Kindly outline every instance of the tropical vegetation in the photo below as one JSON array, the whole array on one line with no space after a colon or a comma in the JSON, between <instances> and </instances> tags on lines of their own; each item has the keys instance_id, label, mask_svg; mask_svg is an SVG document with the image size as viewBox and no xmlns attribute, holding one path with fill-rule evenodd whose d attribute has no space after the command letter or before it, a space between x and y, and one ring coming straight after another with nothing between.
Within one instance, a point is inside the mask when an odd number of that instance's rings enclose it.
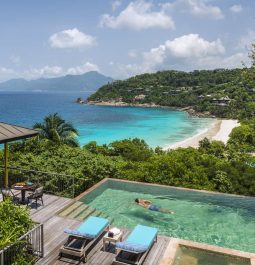
<instances>
[{"instance_id":1,"label":"tropical vegetation","mask_svg":"<svg viewBox=\"0 0 255 265\"><path fill-rule=\"evenodd\" d=\"M147 104L156 105L179 108L189 108L198 113L225 118L243 119L252 117L255 112L255 89L253 68L245 68L245 74L243 69L225 69L205 70L189 72L175 71L162 71L155 73L138 75L123 81L115 81L103 86L95 93L88 98L88 102L94 102L98 103L103 102L118 103L122 102L134 105ZM253 76L253 82L247 80L248 76Z\"/></svg>"},{"instance_id":2,"label":"tropical vegetation","mask_svg":"<svg viewBox=\"0 0 255 265\"><path fill-rule=\"evenodd\" d=\"M12 247L16 250L11 252L11 258L13 265L21 265L32 264L34 258L28 254L22 252L23 246L23 242L17 243L17 240L24 234L32 227L33 223L29 215L29 211L25 208L13 204L9 199L5 201L0 203L0 250L11 244L16 243Z\"/></svg>"},{"instance_id":3,"label":"tropical vegetation","mask_svg":"<svg viewBox=\"0 0 255 265\"><path fill-rule=\"evenodd\" d=\"M154 183L191 188L208 190L255 196L255 160L252 155L254 151L255 131L255 120L249 124L243 124L233 130L228 144L224 145L222 142L216 141L211 142L207 139L201 140L199 149L191 148L180 148L176 150L164 151L160 148L152 149L143 140L137 139L128 139L114 142L108 145L99 145L95 142L91 142L83 147L72 147L64 144L55 146L50 145L46 142L38 142L36 149L34 141L29 141L13 145L11 149L11 165L15 167L43 171L62 173L77 177L78 181L74 184L77 194L85 190L104 178L108 177ZM60 194L71 196L71 190L67 190ZM48 186L54 185L54 179L49 179ZM240 138L240 131L243 133Z\"/></svg>"},{"instance_id":4,"label":"tropical vegetation","mask_svg":"<svg viewBox=\"0 0 255 265\"><path fill-rule=\"evenodd\" d=\"M58 113L54 113L54 114L46 116L43 121L42 123L37 123L32 127L35 129L39 132L39 139L46 139L52 143L57 144L62 144L60 143L66 144L70 146L74 146L74 147L79 145L77 140L78 132L73 126L71 123L67 122L63 119L62 119Z\"/></svg>"}]
</instances>

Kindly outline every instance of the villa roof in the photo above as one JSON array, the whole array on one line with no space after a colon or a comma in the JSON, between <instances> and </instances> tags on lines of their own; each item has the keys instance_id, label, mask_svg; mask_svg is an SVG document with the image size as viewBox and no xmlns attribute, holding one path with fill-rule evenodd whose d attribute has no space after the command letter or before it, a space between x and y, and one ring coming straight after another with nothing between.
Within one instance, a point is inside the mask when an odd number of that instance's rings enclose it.
<instances>
[{"instance_id":1,"label":"villa roof","mask_svg":"<svg viewBox=\"0 0 255 265\"><path fill-rule=\"evenodd\" d=\"M39 133L35 130L29 129L27 128L0 122L0 144L23 139L32 137L37 135Z\"/></svg>"}]
</instances>

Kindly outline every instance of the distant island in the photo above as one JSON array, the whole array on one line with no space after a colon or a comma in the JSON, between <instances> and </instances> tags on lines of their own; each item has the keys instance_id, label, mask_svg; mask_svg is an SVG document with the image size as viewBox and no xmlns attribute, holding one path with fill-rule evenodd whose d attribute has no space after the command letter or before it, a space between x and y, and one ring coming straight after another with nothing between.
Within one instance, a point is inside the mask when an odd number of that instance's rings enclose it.
<instances>
[{"instance_id":1,"label":"distant island","mask_svg":"<svg viewBox=\"0 0 255 265\"><path fill-rule=\"evenodd\" d=\"M0 91L28 91L33 92L37 91L42 92L94 92L99 88L113 81L114 80L110 77L105 76L95 71L91 71L81 75L67 75L62 77L50 78L42 78L34 80L17 79L13 79L5 82L0 83Z\"/></svg>"},{"instance_id":2,"label":"distant island","mask_svg":"<svg viewBox=\"0 0 255 265\"><path fill-rule=\"evenodd\" d=\"M248 118L255 113L255 88L242 79L242 69L217 69L213 70L196 70L192 72L174 71L163 71L155 73L138 75L123 81L113 81L101 87L97 92L93 94L87 99L86 103L99 105L122 106L164 107L180 108L187 111L192 115L216 117L231 119L237 119Z\"/></svg>"}]
</instances>

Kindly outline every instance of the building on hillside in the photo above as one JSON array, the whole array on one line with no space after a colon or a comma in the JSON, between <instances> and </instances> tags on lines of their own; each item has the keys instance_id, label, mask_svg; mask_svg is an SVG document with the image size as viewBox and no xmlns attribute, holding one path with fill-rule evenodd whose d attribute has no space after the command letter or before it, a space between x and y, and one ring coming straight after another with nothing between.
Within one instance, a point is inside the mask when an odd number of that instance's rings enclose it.
<instances>
[{"instance_id":1,"label":"building on hillside","mask_svg":"<svg viewBox=\"0 0 255 265\"><path fill-rule=\"evenodd\" d=\"M217 98L212 99L212 103L218 106L227 106L231 101L231 99L227 96L223 97L220 97L222 98L216 99Z\"/></svg>"},{"instance_id":2,"label":"building on hillside","mask_svg":"<svg viewBox=\"0 0 255 265\"><path fill-rule=\"evenodd\" d=\"M146 95L142 94L138 95L133 98L136 100L141 100L145 99Z\"/></svg>"},{"instance_id":3,"label":"building on hillside","mask_svg":"<svg viewBox=\"0 0 255 265\"><path fill-rule=\"evenodd\" d=\"M135 87L135 90L139 90L140 91L145 89L141 87L137 87L136 89Z\"/></svg>"}]
</instances>

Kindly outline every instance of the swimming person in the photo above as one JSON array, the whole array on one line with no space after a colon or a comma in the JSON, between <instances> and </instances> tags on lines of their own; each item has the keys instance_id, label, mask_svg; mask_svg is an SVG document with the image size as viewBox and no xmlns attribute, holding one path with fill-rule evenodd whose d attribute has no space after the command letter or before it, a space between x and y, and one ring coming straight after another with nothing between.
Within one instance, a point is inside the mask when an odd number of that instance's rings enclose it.
<instances>
[{"instance_id":1,"label":"swimming person","mask_svg":"<svg viewBox=\"0 0 255 265\"><path fill-rule=\"evenodd\" d=\"M156 211L164 213L174 214L174 212L168 209L165 209L153 204L152 202L148 200L140 199L136 198L135 200L136 204L137 204L142 207L143 207L152 211Z\"/></svg>"}]
</instances>

